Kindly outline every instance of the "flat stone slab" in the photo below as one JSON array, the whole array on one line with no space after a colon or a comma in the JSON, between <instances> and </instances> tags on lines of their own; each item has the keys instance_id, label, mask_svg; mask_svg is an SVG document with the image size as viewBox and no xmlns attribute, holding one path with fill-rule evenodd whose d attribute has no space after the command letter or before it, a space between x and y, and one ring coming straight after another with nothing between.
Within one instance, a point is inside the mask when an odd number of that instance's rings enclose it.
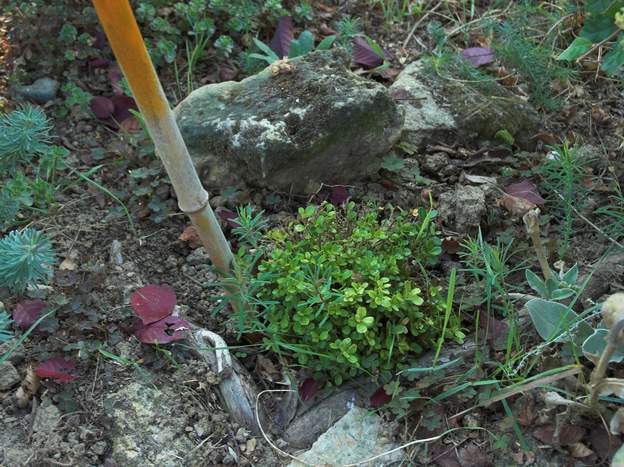
<instances>
[{"instance_id":1,"label":"flat stone slab","mask_svg":"<svg viewBox=\"0 0 624 467\"><path fill-rule=\"evenodd\" d=\"M390 441L384 421L376 413L355 406L326 432L319 437L310 450L296 457L309 464L316 465L341 465L358 463L399 447L394 443ZM401 461L403 457L403 450L398 450L364 465L371 466L387 466ZM307 465L300 462L294 461L288 467L301 467Z\"/></svg>"}]
</instances>

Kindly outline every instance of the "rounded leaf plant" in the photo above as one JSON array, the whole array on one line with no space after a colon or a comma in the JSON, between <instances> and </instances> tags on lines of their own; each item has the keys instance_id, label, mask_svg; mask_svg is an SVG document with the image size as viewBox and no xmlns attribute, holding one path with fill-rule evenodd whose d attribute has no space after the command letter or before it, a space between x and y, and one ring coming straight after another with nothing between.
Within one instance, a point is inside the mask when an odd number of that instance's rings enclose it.
<instances>
[{"instance_id":1,"label":"rounded leaf plant","mask_svg":"<svg viewBox=\"0 0 624 467\"><path fill-rule=\"evenodd\" d=\"M445 294L426 268L437 262L441 249L433 221L436 211L420 209L407 213L393 207L359 209L351 202L339 209L330 204L300 208L297 219L285 226L268 232L261 243L265 251L257 266L256 302L260 319L266 326L265 346L280 352L287 349L293 352L296 362L311 369L316 375L328 377L336 385L348 378L363 374L376 376L403 368L418 354L434 346L440 336L445 317ZM463 337L457 316L452 316L446 327L446 336L459 340Z\"/></svg>"}]
</instances>

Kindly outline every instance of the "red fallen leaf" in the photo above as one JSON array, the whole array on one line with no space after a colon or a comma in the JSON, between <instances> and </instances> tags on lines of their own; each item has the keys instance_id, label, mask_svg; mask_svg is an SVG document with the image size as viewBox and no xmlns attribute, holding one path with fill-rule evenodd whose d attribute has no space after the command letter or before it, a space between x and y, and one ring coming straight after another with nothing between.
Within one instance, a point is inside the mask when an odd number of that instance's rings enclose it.
<instances>
[{"instance_id":1,"label":"red fallen leaf","mask_svg":"<svg viewBox=\"0 0 624 467\"><path fill-rule=\"evenodd\" d=\"M133 309L145 325L161 320L172 313L176 304L176 295L172 288L167 285L162 285L150 284L134 292L131 296L130 302Z\"/></svg>"},{"instance_id":2,"label":"red fallen leaf","mask_svg":"<svg viewBox=\"0 0 624 467\"><path fill-rule=\"evenodd\" d=\"M455 237L449 236L443 239L441 243L442 251L450 255L454 255L458 252L461 245L459 239Z\"/></svg>"},{"instance_id":3,"label":"red fallen leaf","mask_svg":"<svg viewBox=\"0 0 624 467\"><path fill-rule=\"evenodd\" d=\"M76 368L76 363L72 360L59 357L55 357L38 364L35 368L35 374L41 378L52 378L58 381L65 382L69 382L74 380L78 377L73 373Z\"/></svg>"},{"instance_id":4,"label":"red fallen leaf","mask_svg":"<svg viewBox=\"0 0 624 467\"><path fill-rule=\"evenodd\" d=\"M26 300L17 304L12 316L13 320L17 326L23 329L29 328L41 315L47 304L41 300Z\"/></svg>"},{"instance_id":5,"label":"red fallen leaf","mask_svg":"<svg viewBox=\"0 0 624 467\"><path fill-rule=\"evenodd\" d=\"M194 249L202 246L202 242L194 226L189 224L183 231L178 238L180 240L188 243L190 247Z\"/></svg>"},{"instance_id":6,"label":"red fallen leaf","mask_svg":"<svg viewBox=\"0 0 624 467\"><path fill-rule=\"evenodd\" d=\"M181 318L174 316L169 316L160 320L144 326L136 330L134 334L142 343L155 344L165 344L185 338L187 331L191 329L190 324Z\"/></svg>"},{"instance_id":7,"label":"red fallen leaf","mask_svg":"<svg viewBox=\"0 0 624 467\"><path fill-rule=\"evenodd\" d=\"M138 106L133 98L123 95L116 95L111 98L114 105L114 111L111 116L115 122L119 122L120 123L127 119L135 117L129 110L138 110Z\"/></svg>"},{"instance_id":8,"label":"red fallen leaf","mask_svg":"<svg viewBox=\"0 0 624 467\"><path fill-rule=\"evenodd\" d=\"M482 47L472 47L464 49L461 53L462 58L463 58L469 62L474 66L477 67L491 63L495 60L495 55L494 51L490 48Z\"/></svg>"},{"instance_id":9,"label":"red fallen leaf","mask_svg":"<svg viewBox=\"0 0 624 467\"><path fill-rule=\"evenodd\" d=\"M529 180L524 180L507 186L504 190L507 194L515 197L524 199L536 205L542 205L546 202L539 194L536 184Z\"/></svg>"},{"instance_id":10,"label":"red fallen leaf","mask_svg":"<svg viewBox=\"0 0 624 467\"><path fill-rule=\"evenodd\" d=\"M345 186L333 186L331 192L329 199L331 203L336 206L342 205L344 203L351 197L351 195Z\"/></svg>"},{"instance_id":11,"label":"red fallen leaf","mask_svg":"<svg viewBox=\"0 0 624 467\"><path fill-rule=\"evenodd\" d=\"M139 121L134 117L131 117L124 120L119 124L119 128L127 132L136 132L140 130L141 130L141 125Z\"/></svg>"},{"instance_id":12,"label":"red fallen leaf","mask_svg":"<svg viewBox=\"0 0 624 467\"><path fill-rule=\"evenodd\" d=\"M235 228L240 226L238 222L235 221L238 217L237 213L227 209L223 209L219 210L218 215L226 222L229 227Z\"/></svg>"},{"instance_id":13,"label":"red fallen leaf","mask_svg":"<svg viewBox=\"0 0 624 467\"><path fill-rule=\"evenodd\" d=\"M577 425L566 424L560 428L559 439L559 444L562 446L572 445L580 441L585 434L585 429ZM554 444L554 439L555 427L552 425L547 425L538 428L533 432L533 436L540 441L550 445Z\"/></svg>"},{"instance_id":14,"label":"red fallen leaf","mask_svg":"<svg viewBox=\"0 0 624 467\"><path fill-rule=\"evenodd\" d=\"M90 69L103 68L109 66L111 62L107 59L103 58L99 57L101 58L96 58L91 60L88 62L88 66Z\"/></svg>"},{"instance_id":15,"label":"red fallen leaf","mask_svg":"<svg viewBox=\"0 0 624 467\"><path fill-rule=\"evenodd\" d=\"M480 327L485 330L487 325L487 338L494 350L502 350L506 348L508 332L509 332L509 327L506 322L492 317L480 321Z\"/></svg>"},{"instance_id":16,"label":"red fallen leaf","mask_svg":"<svg viewBox=\"0 0 624 467\"><path fill-rule=\"evenodd\" d=\"M96 96L91 99L90 103L90 107L93 112L98 119L104 120L109 118L113 114L115 107L112 100L106 97L102 96Z\"/></svg>"},{"instance_id":17,"label":"red fallen leaf","mask_svg":"<svg viewBox=\"0 0 624 467\"><path fill-rule=\"evenodd\" d=\"M365 37L357 36L353 42L353 57L352 55L353 62L366 68L375 68L382 65L384 61L384 58L375 52Z\"/></svg>"},{"instance_id":18,"label":"red fallen leaf","mask_svg":"<svg viewBox=\"0 0 624 467\"><path fill-rule=\"evenodd\" d=\"M112 65L109 69L107 74L115 95L123 95L123 90L121 86L121 81L123 76L121 71L117 65Z\"/></svg>"},{"instance_id":19,"label":"red fallen leaf","mask_svg":"<svg viewBox=\"0 0 624 467\"><path fill-rule=\"evenodd\" d=\"M230 64L224 65L219 66L218 71L218 76L221 81L231 81L235 79L239 72L238 68Z\"/></svg>"},{"instance_id":20,"label":"red fallen leaf","mask_svg":"<svg viewBox=\"0 0 624 467\"><path fill-rule=\"evenodd\" d=\"M303 402L312 399L318 391L318 385L317 381L313 378L308 378L303 381L299 387L299 394Z\"/></svg>"},{"instance_id":21,"label":"red fallen leaf","mask_svg":"<svg viewBox=\"0 0 624 467\"><path fill-rule=\"evenodd\" d=\"M290 44L294 36L294 28L292 18L288 16L280 18L278 25L270 44L270 48L277 54L279 58L287 57L289 52Z\"/></svg>"},{"instance_id":22,"label":"red fallen leaf","mask_svg":"<svg viewBox=\"0 0 624 467\"><path fill-rule=\"evenodd\" d=\"M392 400L392 396L388 395L383 387L379 387L376 391L370 398L369 402L372 407L377 408L381 407L388 403Z\"/></svg>"},{"instance_id":23,"label":"red fallen leaf","mask_svg":"<svg viewBox=\"0 0 624 467\"><path fill-rule=\"evenodd\" d=\"M499 204L505 208L509 212L514 216L518 216L520 217L536 207L536 205L530 201L526 199L518 197L505 194L501 200L499 200Z\"/></svg>"},{"instance_id":24,"label":"red fallen leaf","mask_svg":"<svg viewBox=\"0 0 624 467\"><path fill-rule=\"evenodd\" d=\"M95 38L94 47L99 49L102 50L108 47L108 42L105 33L101 30L97 30L95 33Z\"/></svg>"}]
</instances>

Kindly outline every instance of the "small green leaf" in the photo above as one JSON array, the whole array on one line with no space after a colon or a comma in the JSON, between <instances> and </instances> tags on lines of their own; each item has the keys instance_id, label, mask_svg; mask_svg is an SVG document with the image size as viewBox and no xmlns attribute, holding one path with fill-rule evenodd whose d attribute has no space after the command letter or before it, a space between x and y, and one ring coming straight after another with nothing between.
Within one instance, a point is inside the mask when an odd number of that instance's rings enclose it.
<instances>
[{"instance_id":1,"label":"small green leaf","mask_svg":"<svg viewBox=\"0 0 624 467\"><path fill-rule=\"evenodd\" d=\"M275 52L267 45L262 42L256 38L253 39L255 45L264 53L266 57L263 59L267 60L271 60L270 64L271 63L275 61L279 60L279 58Z\"/></svg>"},{"instance_id":2,"label":"small green leaf","mask_svg":"<svg viewBox=\"0 0 624 467\"><path fill-rule=\"evenodd\" d=\"M558 60L573 61L575 60L585 53L590 49L592 45L592 41L587 38L583 37L576 37L573 41L557 58Z\"/></svg>"},{"instance_id":3,"label":"small green leaf","mask_svg":"<svg viewBox=\"0 0 624 467\"><path fill-rule=\"evenodd\" d=\"M316 49L319 50L326 50L331 48L336 39L336 35L331 35L326 37L317 45Z\"/></svg>"},{"instance_id":4,"label":"small green leaf","mask_svg":"<svg viewBox=\"0 0 624 467\"><path fill-rule=\"evenodd\" d=\"M613 45L607 54L603 58L601 66L601 69L611 76L615 75L621 70L624 65L624 33L619 35L620 39L615 43Z\"/></svg>"},{"instance_id":5,"label":"small green leaf","mask_svg":"<svg viewBox=\"0 0 624 467\"><path fill-rule=\"evenodd\" d=\"M547 298L548 294L545 283L542 279L530 270L526 268L525 273L526 279L530 287L541 297Z\"/></svg>"},{"instance_id":6,"label":"small green leaf","mask_svg":"<svg viewBox=\"0 0 624 467\"><path fill-rule=\"evenodd\" d=\"M594 331L594 333L585 340L582 345L582 351L586 358L595 363L596 365L606 346L608 333L608 329L604 328L599 328ZM624 349L617 349L610 358L608 362L615 363L621 363L624 359Z\"/></svg>"},{"instance_id":7,"label":"small green leaf","mask_svg":"<svg viewBox=\"0 0 624 467\"><path fill-rule=\"evenodd\" d=\"M515 143L515 139L511 133L506 129L499 129L494 136L495 138L500 140L511 146Z\"/></svg>"},{"instance_id":8,"label":"small green leaf","mask_svg":"<svg viewBox=\"0 0 624 467\"><path fill-rule=\"evenodd\" d=\"M383 160L381 167L391 172L397 173L404 169L405 165L404 159L397 157L396 154L392 153L390 155L386 156Z\"/></svg>"},{"instance_id":9,"label":"small green leaf","mask_svg":"<svg viewBox=\"0 0 624 467\"><path fill-rule=\"evenodd\" d=\"M526 305L533 323L539 335L546 341L564 342L572 340L572 336L568 335L560 335L570 329L578 320L578 315L567 306L556 302L540 299L532 299Z\"/></svg>"},{"instance_id":10,"label":"small green leaf","mask_svg":"<svg viewBox=\"0 0 624 467\"><path fill-rule=\"evenodd\" d=\"M367 328L366 324L362 323L358 323L356 326L356 331L361 334L363 334L367 332Z\"/></svg>"},{"instance_id":11,"label":"small green leaf","mask_svg":"<svg viewBox=\"0 0 624 467\"><path fill-rule=\"evenodd\" d=\"M578 266L576 263L572 268L571 268L563 275L562 280L565 282L570 285L574 285L577 283L579 271Z\"/></svg>"}]
</instances>

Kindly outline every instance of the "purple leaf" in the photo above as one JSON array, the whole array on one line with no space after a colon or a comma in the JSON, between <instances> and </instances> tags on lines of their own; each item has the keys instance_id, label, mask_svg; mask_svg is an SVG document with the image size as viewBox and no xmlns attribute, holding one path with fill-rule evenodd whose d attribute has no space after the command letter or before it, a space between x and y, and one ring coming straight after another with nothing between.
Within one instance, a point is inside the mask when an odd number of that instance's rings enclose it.
<instances>
[{"instance_id":1,"label":"purple leaf","mask_svg":"<svg viewBox=\"0 0 624 467\"><path fill-rule=\"evenodd\" d=\"M280 18L278 25L270 44L270 47L280 58L287 57L289 52L290 44L294 36L292 18L288 16Z\"/></svg>"},{"instance_id":2,"label":"purple leaf","mask_svg":"<svg viewBox=\"0 0 624 467\"><path fill-rule=\"evenodd\" d=\"M26 300L17 304L12 317L16 325L22 329L28 329L41 315L46 306L46 303L41 300Z\"/></svg>"},{"instance_id":3,"label":"purple leaf","mask_svg":"<svg viewBox=\"0 0 624 467\"><path fill-rule=\"evenodd\" d=\"M118 66L114 64L109 69L107 74L114 93L117 95L123 95L123 90L121 86L121 82L123 75L120 70Z\"/></svg>"},{"instance_id":4,"label":"purple leaf","mask_svg":"<svg viewBox=\"0 0 624 467\"><path fill-rule=\"evenodd\" d=\"M96 58L91 60L88 62L88 66L90 69L103 68L107 67L109 66L111 62L107 59L103 58L99 57L101 58Z\"/></svg>"},{"instance_id":5,"label":"purple leaf","mask_svg":"<svg viewBox=\"0 0 624 467\"><path fill-rule=\"evenodd\" d=\"M238 217L237 213L227 209L221 209L218 213L219 217L225 221L229 227L235 228L240 226L238 222L235 221Z\"/></svg>"},{"instance_id":6,"label":"purple leaf","mask_svg":"<svg viewBox=\"0 0 624 467\"><path fill-rule=\"evenodd\" d=\"M382 65L384 61L383 57L376 53L367 40L363 37L357 36L353 42L353 54L352 58L354 63L361 65L367 68L374 68Z\"/></svg>"},{"instance_id":7,"label":"purple leaf","mask_svg":"<svg viewBox=\"0 0 624 467\"><path fill-rule=\"evenodd\" d=\"M523 181L512 184L508 186L503 190L510 195L518 198L522 198L533 203L534 204L539 206L544 204L545 200L539 195L536 184L529 180L523 180Z\"/></svg>"},{"instance_id":8,"label":"purple leaf","mask_svg":"<svg viewBox=\"0 0 624 467\"><path fill-rule=\"evenodd\" d=\"M351 195L345 186L336 186L333 187L329 198L331 203L336 206L342 205L344 203L351 197Z\"/></svg>"},{"instance_id":9,"label":"purple leaf","mask_svg":"<svg viewBox=\"0 0 624 467\"><path fill-rule=\"evenodd\" d=\"M150 284L134 292L131 296L131 305L136 314L141 318L143 324L147 325L158 321L170 315L174 310L176 303L176 295L172 288L166 285L160 285Z\"/></svg>"},{"instance_id":10,"label":"purple leaf","mask_svg":"<svg viewBox=\"0 0 624 467\"><path fill-rule=\"evenodd\" d=\"M113 114L115 107L112 100L106 97L102 96L98 96L92 98L90 102L90 107L93 112L98 119L104 120L109 118Z\"/></svg>"},{"instance_id":11,"label":"purple leaf","mask_svg":"<svg viewBox=\"0 0 624 467\"><path fill-rule=\"evenodd\" d=\"M130 110L138 110L137 104L133 98L123 95L116 95L111 98L114 105L114 111L112 115L113 121L120 123L127 119L134 117Z\"/></svg>"},{"instance_id":12,"label":"purple leaf","mask_svg":"<svg viewBox=\"0 0 624 467\"><path fill-rule=\"evenodd\" d=\"M461 57L470 62L473 66L477 67L491 63L495 60L495 54L493 50L489 48L481 47L473 47L465 49L461 52Z\"/></svg>"},{"instance_id":13,"label":"purple leaf","mask_svg":"<svg viewBox=\"0 0 624 467\"><path fill-rule=\"evenodd\" d=\"M191 329L190 324L181 318L174 316L168 316L161 320L142 327L135 331L135 335L142 343L153 344L164 344L179 340L184 338L187 331Z\"/></svg>"},{"instance_id":14,"label":"purple leaf","mask_svg":"<svg viewBox=\"0 0 624 467\"><path fill-rule=\"evenodd\" d=\"M370 398L370 405L375 408L378 408L384 406L392 400L392 396L388 395L383 387L379 387L375 392Z\"/></svg>"},{"instance_id":15,"label":"purple leaf","mask_svg":"<svg viewBox=\"0 0 624 467\"><path fill-rule=\"evenodd\" d=\"M306 401L311 399L318 391L318 385L317 381L313 378L308 378L303 381L299 387L299 394L302 401Z\"/></svg>"},{"instance_id":16,"label":"purple leaf","mask_svg":"<svg viewBox=\"0 0 624 467\"><path fill-rule=\"evenodd\" d=\"M69 382L74 380L78 377L73 373L76 368L76 363L72 360L59 357L55 357L38 364L35 368L35 374L41 378L52 378L58 381L65 382Z\"/></svg>"},{"instance_id":17,"label":"purple leaf","mask_svg":"<svg viewBox=\"0 0 624 467\"><path fill-rule=\"evenodd\" d=\"M103 50L108 47L108 42L105 34L102 30L98 30L95 34L95 38L94 47L99 48L97 49Z\"/></svg>"}]
</instances>

